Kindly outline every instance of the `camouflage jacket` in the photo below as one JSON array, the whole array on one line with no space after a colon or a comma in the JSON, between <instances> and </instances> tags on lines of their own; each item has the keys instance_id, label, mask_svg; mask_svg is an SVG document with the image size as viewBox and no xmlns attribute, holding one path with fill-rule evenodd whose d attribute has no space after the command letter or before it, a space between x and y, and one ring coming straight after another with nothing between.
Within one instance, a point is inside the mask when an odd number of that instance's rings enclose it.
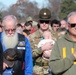
<instances>
[{"instance_id":1,"label":"camouflage jacket","mask_svg":"<svg viewBox=\"0 0 76 75\"><path fill-rule=\"evenodd\" d=\"M42 53L41 49L37 47L37 46L39 42L42 38L42 35L38 29L37 31L30 35L29 34L31 46L33 51L32 50L33 55L32 53L33 57L33 58L37 58L39 55L39 58Z\"/></svg>"},{"instance_id":2,"label":"camouflage jacket","mask_svg":"<svg viewBox=\"0 0 76 75\"><path fill-rule=\"evenodd\" d=\"M37 46L40 41L41 39L42 41L42 35L40 31L38 29L37 31L30 35L29 34L31 46L32 48L32 52L34 63L37 62L42 62L43 61L42 54L43 54L41 48L38 48ZM52 31L52 34L55 41L58 37L56 33L55 35ZM57 37L56 38L56 36L57 36Z\"/></svg>"}]
</instances>

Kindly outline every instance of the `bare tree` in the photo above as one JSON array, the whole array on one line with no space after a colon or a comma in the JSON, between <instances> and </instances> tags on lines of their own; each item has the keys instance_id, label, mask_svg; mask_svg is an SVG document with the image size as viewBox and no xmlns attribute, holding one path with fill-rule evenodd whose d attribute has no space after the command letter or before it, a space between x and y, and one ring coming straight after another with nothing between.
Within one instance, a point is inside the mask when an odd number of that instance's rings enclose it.
<instances>
[{"instance_id":1,"label":"bare tree","mask_svg":"<svg viewBox=\"0 0 76 75\"><path fill-rule=\"evenodd\" d=\"M26 17L30 16L33 17L38 14L39 10L38 6L37 8L37 3L36 2L30 3L32 2L25 2L20 6L19 7L23 14L25 14L25 18Z\"/></svg>"},{"instance_id":2,"label":"bare tree","mask_svg":"<svg viewBox=\"0 0 76 75\"><path fill-rule=\"evenodd\" d=\"M16 16L17 16L17 17L19 20L24 19L29 16L33 17L38 14L39 10L38 6L37 8L37 4L38 3L34 2L33 3L26 0L27 1L23 0L18 0L16 4L11 5L8 9L6 9L8 10L3 12L3 16L7 15L8 14L12 14Z\"/></svg>"},{"instance_id":3,"label":"bare tree","mask_svg":"<svg viewBox=\"0 0 76 75\"><path fill-rule=\"evenodd\" d=\"M10 6L8 9L3 12L3 17L7 15L14 15L18 17L19 13L18 15L17 10L18 10L17 7Z\"/></svg>"},{"instance_id":4,"label":"bare tree","mask_svg":"<svg viewBox=\"0 0 76 75\"><path fill-rule=\"evenodd\" d=\"M52 13L52 18L59 19L59 16L58 18L60 10L61 8L60 9L61 5L61 0L48 0L48 6Z\"/></svg>"}]
</instances>

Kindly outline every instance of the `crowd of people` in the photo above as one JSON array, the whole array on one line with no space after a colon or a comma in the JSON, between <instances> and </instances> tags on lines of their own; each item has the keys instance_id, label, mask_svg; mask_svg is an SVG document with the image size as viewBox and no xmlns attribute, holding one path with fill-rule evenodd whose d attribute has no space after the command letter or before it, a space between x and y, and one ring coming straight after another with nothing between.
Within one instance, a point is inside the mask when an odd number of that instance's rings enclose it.
<instances>
[{"instance_id":1,"label":"crowd of people","mask_svg":"<svg viewBox=\"0 0 76 75\"><path fill-rule=\"evenodd\" d=\"M38 21L36 25L35 25L37 29L34 28L33 23L33 18L31 17L26 18L26 22L18 23L17 18L13 15L8 15L3 18L1 23L0 26L0 60L0 75L75 75L76 73L75 68L76 70L76 12L72 12L67 15L67 20L64 19L60 20L55 19L51 20L51 14L50 10L46 8L42 8L39 13Z\"/></svg>"}]
</instances>

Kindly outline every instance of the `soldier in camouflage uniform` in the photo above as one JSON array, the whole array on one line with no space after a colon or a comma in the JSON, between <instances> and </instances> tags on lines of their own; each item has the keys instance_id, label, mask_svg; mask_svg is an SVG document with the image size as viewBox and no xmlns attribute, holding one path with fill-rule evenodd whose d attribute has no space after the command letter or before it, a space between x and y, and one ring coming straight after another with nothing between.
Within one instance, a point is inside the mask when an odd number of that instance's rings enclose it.
<instances>
[{"instance_id":1,"label":"soldier in camouflage uniform","mask_svg":"<svg viewBox=\"0 0 76 75\"><path fill-rule=\"evenodd\" d=\"M33 69L34 75L49 75L48 68L49 67L48 64L48 60L43 59L42 55L45 50L48 50L52 48L52 47L51 43L47 43L42 46L43 47L38 48L37 46L40 41L41 39L42 41L42 35L44 31L48 31L49 29L50 21L51 15L50 11L46 8L44 8L40 10L39 17L39 29L35 32L33 34L29 35L30 39L29 38L31 45L33 51L32 52L33 57L34 67Z\"/></svg>"}]
</instances>

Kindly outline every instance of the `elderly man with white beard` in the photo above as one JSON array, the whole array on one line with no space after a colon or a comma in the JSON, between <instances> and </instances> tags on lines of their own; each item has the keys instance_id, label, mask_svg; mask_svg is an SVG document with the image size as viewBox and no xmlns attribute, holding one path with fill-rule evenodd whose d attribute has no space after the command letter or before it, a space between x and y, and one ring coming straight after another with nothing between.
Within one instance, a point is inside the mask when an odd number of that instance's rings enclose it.
<instances>
[{"instance_id":1,"label":"elderly man with white beard","mask_svg":"<svg viewBox=\"0 0 76 75\"><path fill-rule=\"evenodd\" d=\"M2 42L3 54L3 74L1 75L33 75L33 70L32 72L33 68L32 57L32 52L30 44L27 38L22 35L17 33L16 31L17 19L14 15L8 15L4 17L2 22L3 30L3 31L0 35L1 39L0 37L1 44ZM15 56L14 54L15 52ZM12 64L13 62L13 66Z\"/></svg>"}]
</instances>

